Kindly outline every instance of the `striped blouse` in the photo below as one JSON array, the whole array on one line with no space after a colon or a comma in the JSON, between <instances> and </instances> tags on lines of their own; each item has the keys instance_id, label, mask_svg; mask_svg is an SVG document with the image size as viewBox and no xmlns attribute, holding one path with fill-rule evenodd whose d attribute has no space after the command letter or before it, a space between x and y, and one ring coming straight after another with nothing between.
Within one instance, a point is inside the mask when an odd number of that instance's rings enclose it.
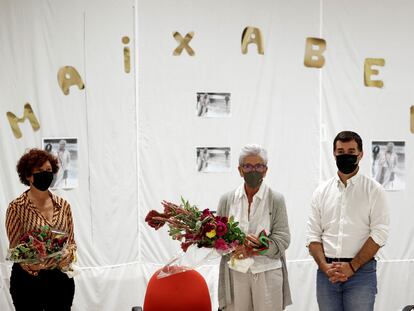
<instances>
[{"instance_id":1,"label":"striped blouse","mask_svg":"<svg viewBox=\"0 0 414 311\"><path fill-rule=\"evenodd\" d=\"M74 238L73 221L70 206L68 202L62 198L50 192L49 192L54 206L53 217L51 222L45 218L29 199L28 190L10 203L6 213L6 228L10 244L9 247L12 248L19 244L19 240L26 232L38 229L43 226L47 225L52 229L63 231L68 234L68 250L72 253L73 257L76 250L76 244Z\"/></svg>"}]
</instances>

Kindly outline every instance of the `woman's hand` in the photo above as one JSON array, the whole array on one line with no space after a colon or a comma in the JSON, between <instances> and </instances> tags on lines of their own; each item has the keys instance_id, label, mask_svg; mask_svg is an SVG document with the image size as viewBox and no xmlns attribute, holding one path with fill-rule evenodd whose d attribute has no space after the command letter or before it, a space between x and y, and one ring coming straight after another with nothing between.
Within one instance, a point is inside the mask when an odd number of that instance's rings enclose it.
<instances>
[{"instance_id":1,"label":"woman's hand","mask_svg":"<svg viewBox=\"0 0 414 311\"><path fill-rule=\"evenodd\" d=\"M26 264L22 263L21 265L23 268L23 269L27 271L38 272L43 269L45 269L45 263L30 264Z\"/></svg>"},{"instance_id":2,"label":"woman's hand","mask_svg":"<svg viewBox=\"0 0 414 311\"><path fill-rule=\"evenodd\" d=\"M245 242L248 247L255 248L260 248L262 246L260 241L259 240L256 236L252 234L248 234L246 237L246 241Z\"/></svg>"},{"instance_id":3,"label":"woman's hand","mask_svg":"<svg viewBox=\"0 0 414 311\"><path fill-rule=\"evenodd\" d=\"M252 252L250 251L253 249L246 247L244 244L242 245L237 246L233 253L232 252L232 257L236 258L234 259L239 259L239 260L247 258L252 256Z\"/></svg>"},{"instance_id":4,"label":"woman's hand","mask_svg":"<svg viewBox=\"0 0 414 311\"><path fill-rule=\"evenodd\" d=\"M51 258L49 260L39 263L34 264L30 264L20 263L21 267L30 274L32 275L36 275L38 274L40 270L54 268L56 265Z\"/></svg>"},{"instance_id":5,"label":"woman's hand","mask_svg":"<svg viewBox=\"0 0 414 311\"><path fill-rule=\"evenodd\" d=\"M73 255L71 251L67 250L65 250L61 258L57 263L58 267L62 270L68 269L70 265L73 261Z\"/></svg>"}]
</instances>

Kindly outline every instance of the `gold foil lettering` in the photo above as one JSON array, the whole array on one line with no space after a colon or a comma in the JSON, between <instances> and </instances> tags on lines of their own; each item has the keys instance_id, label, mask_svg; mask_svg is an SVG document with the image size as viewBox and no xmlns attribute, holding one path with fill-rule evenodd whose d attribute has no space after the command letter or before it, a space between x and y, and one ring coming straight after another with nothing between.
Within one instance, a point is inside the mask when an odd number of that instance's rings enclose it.
<instances>
[{"instance_id":1,"label":"gold foil lettering","mask_svg":"<svg viewBox=\"0 0 414 311\"><path fill-rule=\"evenodd\" d=\"M84 84L81 77L75 68L70 66L67 66L60 68L58 72L58 82L60 87L65 95L68 95L70 87L74 85L77 85L80 90L84 89Z\"/></svg>"},{"instance_id":2,"label":"gold foil lettering","mask_svg":"<svg viewBox=\"0 0 414 311\"><path fill-rule=\"evenodd\" d=\"M123 51L124 57L124 70L126 73L130 73L131 64L130 59L130 51L129 47L124 47ZM122 39L122 43L125 45L129 44L130 40L128 36L124 36Z\"/></svg>"},{"instance_id":3,"label":"gold foil lettering","mask_svg":"<svg viewBox=\"0 0 414 311\"><path fill-rule=\"evenodd\" d=\"M413 133L414 135L414 106L411 106L410 109L410 116L411 118L410 117L411 133Z\"/></svg>"},{"instance_id":4,"label":"gold foil lettering","mask_svg":"<svg viewBox=\"0 0 414 311\"><path fill-rule=\"evenodd\" d=\"M373 87L382 88L384 84L382 80L371 80L371 76L380 74L378 70L372 68L372 66L384 66L385 64L385 60L383 59L377 58L367 58L365 59L364 70L364 82L365 86L369 87Z\"/></svg>"},{"instance_id":5,"label":"gold foil lettering","mask_svg":"<svg viewBox=\"0 0 414 311\"><path fill-rule=\"evenodd\" d=\"M194 36L194 32L190 31L192 32L187 33L184 38L183 38L179 32L173 32L173 35L177 42L179 42L179 46L174 50L173 55L176 56L181 55L181 54L184 48L190 56L194 56L195 54L194 50L189 46L189 42L191 41Z\"/></svg>"},{"instance_id":6,"label":"gold foil lettering","mask_svg":"<svg viewBox=\"0 0 414 311\"><path fill-rule=\"evenodd\" d=\"M324 39L316 38L312 38L310 37L306 39L305 55L304 60L304 65L307 67L317 68L321 68L323 67L325 63L325 59L323 55L322 56L323 53L326 49L326 42Z\"/></svg>"},{"instance_id":7,"label":"gold foil lettering","mask_svg":"<svg viewBox=\"0 0 414 311\"><path fill-rule=\"evenodd\" d=\"M261 32L259 28L255 27L247 26L243 31L242 35L241 46L242 54L247 54L248 50L248 45L253 43L257 45L257 49L259 54L263 55L264 54L263 41Z\"/></svg>"},{"instance_id":8,"label":"gold foil lettering","mask_svg":"<svg viewBox=\"0 0 414 311\"><path fill-rule=\"evenodd\" d=\"M22 137L22 134L20 129L18 123L23 123L28 118L33 130L35 131L39 130L40 126L39 122L34 113L32 108L29 103L26 103L24 107L24 111L23 116L22 118L18 118L15 114L11 112L7 112L7 117L9 121L12 131L14 135L18 139Z\"/></svg>"}]
</instances>

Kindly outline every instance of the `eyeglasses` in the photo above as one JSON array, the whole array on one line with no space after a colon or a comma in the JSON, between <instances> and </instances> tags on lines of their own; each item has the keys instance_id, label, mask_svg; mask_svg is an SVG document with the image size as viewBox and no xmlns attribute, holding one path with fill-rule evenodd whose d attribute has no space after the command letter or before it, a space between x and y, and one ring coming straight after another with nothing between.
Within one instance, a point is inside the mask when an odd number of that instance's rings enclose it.
<instances>
[{"instance_id":1,"label":"eyeglasses","mask_svg":"<svg viewBox=\"0 0 414 311\"><path fill-rule=\"evenodd\" d=\"M267 169L267 166L263 164L254 164L256 165L248 164L241 165L244 172L250 172L254 170L254 171L263 172Z\"/></svg>"}]
</instances>

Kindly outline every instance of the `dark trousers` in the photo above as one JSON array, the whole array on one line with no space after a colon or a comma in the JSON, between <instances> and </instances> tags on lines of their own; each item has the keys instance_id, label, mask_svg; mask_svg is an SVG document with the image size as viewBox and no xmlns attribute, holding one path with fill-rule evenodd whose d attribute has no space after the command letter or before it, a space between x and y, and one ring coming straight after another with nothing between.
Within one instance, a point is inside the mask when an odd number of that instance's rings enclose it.
<instances>
[{"instance_id":1,"label":"dark trousers","mask_svg":"<svg viewBox=\"0 0 414 311\"><path fill-rule=\"evenodd\" d=\"M49 270L41 270L37 276L33 276L23 270L18 263L13 264L10 282L10 291L16 311L70 311L72 304L75 290L75 286L73 278L69 278L66 274L57 269Z\"/></svg>"}]
</instances>

